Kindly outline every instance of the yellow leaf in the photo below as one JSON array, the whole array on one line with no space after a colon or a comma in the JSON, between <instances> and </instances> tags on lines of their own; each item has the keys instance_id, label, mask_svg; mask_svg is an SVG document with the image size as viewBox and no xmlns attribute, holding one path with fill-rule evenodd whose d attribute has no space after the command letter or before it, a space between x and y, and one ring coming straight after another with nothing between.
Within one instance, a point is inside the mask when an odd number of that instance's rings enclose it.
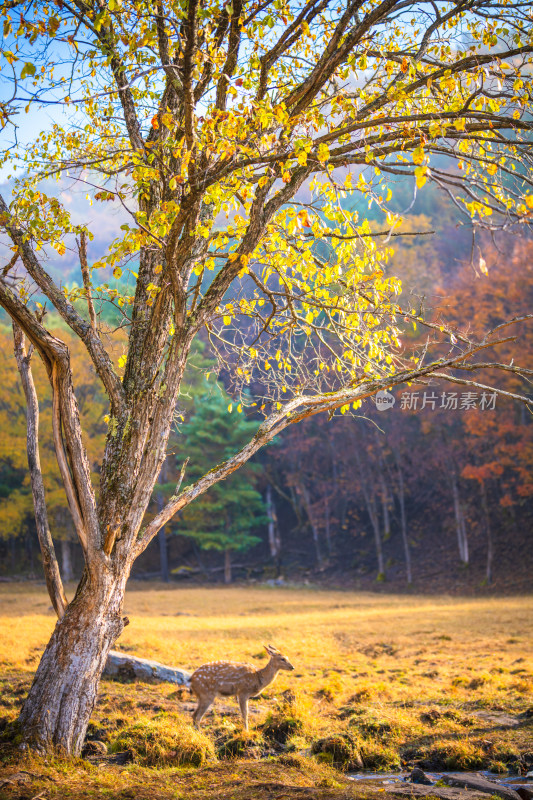
<instances>
[{"instance_id":1,"label":"yellow leaf","mask_svg":"<svg viewBox=\"0 0 533 800\"><path fill-rule=\"evenodd\" d=\"M422 188L427 181L426 172L426 167L418 167L415 169L416 185L418 188Z\"/></svg>"},{"instance_id":2,"label":"yellow leaf","mask_svg":"<svg viewBox=\"0 0 533 800\"><path fill-rule=\"evenodd\" d=\"M419 146L413 151L412 155L412 159L415 164L422 164L422 163L424 159L424 151L422 147L423 146Z\"/></svg>"},{"instance_id":3,"label":"yellow leaf","mask_svg":"<svg viewBox=\"0 0 533 800\"><path fill-rule=\"evenodd\" d=\"M233 408L233 406L231 402L228 406L228 412L231 413Z\"/></svg>"},{"instance_id":4,"label":"yellow leaf","mask_svg":"<svg viewBox=\"0 0 533 800\"><path fill-rule=\"evenodd\" d=\"M225 325L229 325L231 322L231 316L226 315L223 317L223 321Z\"/></svg>"},{"instance_id":5,"label":"yellow leaf","mask_svg":"<svg viewBox=\"0 0 533 800\"><path fill-rule=\"evenodd\" d=\"M329 149L327 143L321 143L317 149L317 154L319 161L323 164L328 160L329 156Z\"/></svg>"}]
</instances>

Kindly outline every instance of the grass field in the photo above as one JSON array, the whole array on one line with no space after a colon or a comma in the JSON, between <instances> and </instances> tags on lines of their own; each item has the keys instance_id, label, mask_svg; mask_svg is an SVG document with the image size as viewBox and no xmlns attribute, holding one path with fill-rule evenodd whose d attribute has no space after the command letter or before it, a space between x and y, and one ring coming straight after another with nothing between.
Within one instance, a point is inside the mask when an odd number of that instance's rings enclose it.
<instances>
[{"instance_id":1,"label":"grass field","mask_svg":"<svg viewBox=\"0 0 533 800\"><path fill-rule=\"evenodd\" d=\"M196 734L189 723L190 694L171 685L103 681L89 734L105 741L110 751L130 750L136 762L128 767L93 767L84 762L69 767L66 795L66 773L59 762L49 767L45 797L88 797L108 790L121 797L141 780L146 796L201 798L209 782L245 770L263 774L263 783L288 781L293 787L313 785L337 786L338 797L351 796L352 788L331 768L354 769L362 762L367 770L397 769L417 764L427 768L508 770L533 763L533 597L471 599L393 596L294 588L246 587L181 589L133 584L126 597L125 610L130 622L116 648L192 670L206 661L222 658L265 663L262 643L271 642L287 654L297 669L291 673L283 672L252 707L250 736L244 736L234 702L221 701L205 719L203 734ZM14 719L55 621L43 586L0 584L0 718ZM21 767L7 747L4 766L7 773ZM243 777L224 797L241 797ZM28 787L28 798L41 786L38 780ZM205 765L191 771L191 764Z\"/></svg>"}]
</instances>

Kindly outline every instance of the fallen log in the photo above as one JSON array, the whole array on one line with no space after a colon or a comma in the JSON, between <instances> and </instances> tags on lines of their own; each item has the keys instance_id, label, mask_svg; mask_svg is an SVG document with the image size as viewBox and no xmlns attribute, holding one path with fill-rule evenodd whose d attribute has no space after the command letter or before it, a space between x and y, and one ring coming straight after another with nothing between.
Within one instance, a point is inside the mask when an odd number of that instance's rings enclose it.
<instances>
[{"instance_id":1,"label":"fallen log","mask_svg":"<svg viewBox=\"0 0 533 800\"><path fill-rule=\"evenodd\" d=\"M179 668L161 664L156 661L141 658L117 651L110 651L103 673L104 676L126 680L153 680L172 683L182 686L188 687L191 674Z\"/></svg>"}]
</instances>

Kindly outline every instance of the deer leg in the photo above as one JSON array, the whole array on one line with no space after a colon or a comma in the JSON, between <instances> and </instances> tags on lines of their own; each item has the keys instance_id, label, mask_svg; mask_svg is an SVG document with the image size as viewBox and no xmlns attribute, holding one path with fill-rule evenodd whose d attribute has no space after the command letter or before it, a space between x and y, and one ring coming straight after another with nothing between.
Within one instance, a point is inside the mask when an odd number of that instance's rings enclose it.
<instances>
[{"instance_id":1,"label":"deer leg","mask_svg":"<svg viewBox=\"0 0 533 800\"><path fill-rule=\"evenodd\" d=\"M193 722L195 727L199 728L201 720L213 702L214 700L214 695L209 695L202 697L198 697L198 705L196 709L193 713Z\"/></svg>"},{"instance_id":2,"label":"deer leg","mask_svg":"<svg viewBox=\"0 0 533 800\"><path fill-rule=\"evenodd\" d=\"M238 698L245 731L248 731L248 696L244 695L239 695Z\"/></svg>"}]
</instances>

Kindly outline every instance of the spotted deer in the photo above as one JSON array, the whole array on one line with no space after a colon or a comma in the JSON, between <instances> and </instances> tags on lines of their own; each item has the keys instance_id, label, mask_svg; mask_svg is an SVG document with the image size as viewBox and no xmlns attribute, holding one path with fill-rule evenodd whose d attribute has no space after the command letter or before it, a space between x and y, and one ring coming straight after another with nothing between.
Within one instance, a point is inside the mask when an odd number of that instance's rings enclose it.
<instances>
[{"instance_id":1,"label":"spotted deer","mask_svg":"<svg viewBox=\"0 0 533 800\"><path fill-rule=\"evenodd\" d=\"M202 719L217 695L226 696L236 696L238 700L245 730L248 730L248 700L252 697L257 697L273 681L280 670L294 670L293 666L286 657L272 645L265 645L265 649L270 657L269 661L263 668L259 669L250 664L226 661L218 661L207 663L199 667L190 677L189 686L198 699L198 705L193 714L194 726L199 727Z\"/></svg>"}]
</instances>

